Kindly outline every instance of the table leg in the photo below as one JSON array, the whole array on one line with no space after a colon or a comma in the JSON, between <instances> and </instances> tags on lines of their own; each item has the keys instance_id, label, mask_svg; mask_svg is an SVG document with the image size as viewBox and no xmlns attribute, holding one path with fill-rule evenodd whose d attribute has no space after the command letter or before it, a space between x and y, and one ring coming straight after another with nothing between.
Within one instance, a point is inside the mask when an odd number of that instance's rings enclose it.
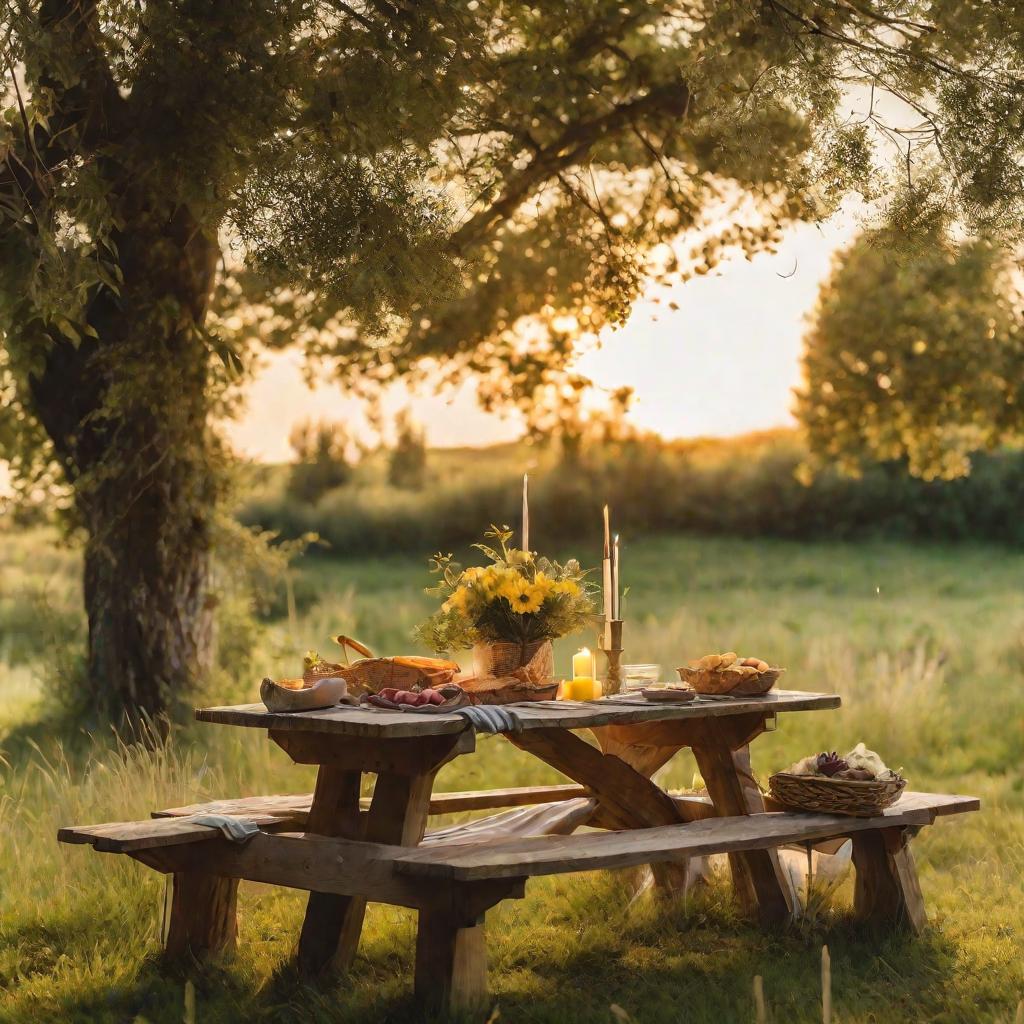
<instances>
[{"instance_id":1,"label":"table leg","mask_svg":"<svg viewBox=\"0 0 1024 1024\"><path fill-rule=\"evenodd\" d=\"M648 779L671 760L684 744L673 737L665 737L647 723L633 725L595 727L591 731L604 754L614 756ZM639 870L637 889L638 894L652 887L658 897L665 898L683 894L702 877L701 863L699 858L696 864L691 860L681 863L669 863L650 865Z\"/></svg>"},{"instance_id":2,"label":"table leg","mask_svg":"<svg viewBox=\"0 0 1024 1024\"><path fill-rule=\"evenodd\" d=\"M717 814L721 816L733 816L764 812L760 792L751 776L749 750L745 743L734 747L728 736L728 730L715 728L715 719L705 721L704 735L691 747ZM768 926L783 923L793 917L792 895L775 850L729 854L736 893L742 905L749 911L755 910L761 923Z\"/></svg>"},{"instance_id":3,"label":"table leg","mask_svg":"<svg viewBox=\"0 0 1024 1024\"><path fill-rule=\"evenodd\" d=\"M362 838L359 802L361 772L325 763L320 766L306 831L321 835L354 839ZM353 915L355 897L310 891L306 912L299 941L297 963L300 973L309 976L320 974L331 965L346 925ZM361 927L362 913L361 907L358 912L358 923Z\"/></svg>"},{"instance_id":4,"label":"table leg","mask_svg":"<svg viewBox=\"0 0 1024 1024\"><path fill-rule=\"evenodd\" d=\"M311 893L299 942L298 963L301 972L308 975L347 970L351 965L358 946L367 902L364 897ZM422 840L426 827L432 786L437 769L409 775L383 771L378 776L364 828L349 837L385 844L415 846ZM312 824L320 786L319 778L310 819ZM342 831L326 833L309 825L306 829L324 834L346 835ZM358 781L355 790L355 806L358 811ZM319 772L324 773L330 766L324 765Z\"/></svg>"},{"instance_id":5,"label":"table leg","mask_svg":"<svg viewBox=\"0 0 1024 1024\"><path fill-rule=\"evenodd\" d=\"M684 820L672 799L647 776L619 756L599 750L567 729L543 729L508 735L512 743L534 755L575 781L587 786L600 802L600 814L613 829L628 829L680 823ZM688 877L685 864L665 864L652 866L661 891L685 891ZM652 772L668 759L663 749L653 763L641 764Z\"/></svg>"}]
</instances>

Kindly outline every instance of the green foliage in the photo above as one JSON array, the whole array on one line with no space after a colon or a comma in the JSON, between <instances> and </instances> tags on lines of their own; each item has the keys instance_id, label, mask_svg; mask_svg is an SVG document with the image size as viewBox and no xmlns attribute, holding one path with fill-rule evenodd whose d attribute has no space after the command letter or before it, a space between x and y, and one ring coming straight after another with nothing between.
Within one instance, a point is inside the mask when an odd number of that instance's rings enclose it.
<instances>
[{"instance_id":1,"label":"green foliage","mask_svg":"<svg viewBox=\"0 0 1024 1024\"><path fill-rule=\"evenodd\" d=\"M636 538L656 533L688 532L723 536L848 539L882 537L961 541L992 541L1024 546L1024 525L1018 511L1024 499L1024 453L1012 450L974 456L972 475L963 479L926 481L909 476L904 462L867 465L857 478L825 466L805 485L797 475L810 454L796 434L780 432L736 440L666 443L648 437L613 446L588 447L562 467L545 457L531 473L531 535L544 546L586 543L596 559L600 551L601 505L610 500L627 551ZM240 504L241 520L296 537L311 531L321 535L333 554L350 557L401 552L419 556L434 549L465 551L477 535L480 522L496 515L512 519L518 514L522 466L537 457L536 451L513 448L429 453L432 487L417 494L357 483L326 495L316 506L297 505L273 483ZM478 470L480 463L490 465L490 475Z\"/></svg>"},{"instance_id":2,"label":"green foliage","mask_svg":"<svg viewBox=\"0 0 1024 1024\"><path fill-rule=\"evenodd\" d=\"M287 486L288 497L298 502L314 503L327 492L346 483L351 478L353 467L352 440L342 424L323 422L316 424L308 421L294 427L289 441L295 454L295 461L290 468Z\"/></svg>"},{"instance_id":3,"label":"green foliage","mask_svg":"<svg viewBox=\"0 0 1024 1024\"><path fill-rule=\"evenodd\" d=\"M421 490L426 483L427 461L427 453L424 432L412 419L408 410L403 410L397 418L395 442L388 454L388 482L394 487L412 490Z\"/></svg>"},{"instance_id":4,"label":"green foliage","mask_svg":"<svg viewBox=\"0 0 1024 1024\"><path fill-rule=\"evenodd\" d=\"M953 244L941 230L934 231L920 251L902 259L885 247L885 239L873 234L862 237L839 259L830 279L823 287L804 355L805 384L798 393L797 413L807 433L815 462L834 462L850 473L873 461L906 460L910 473L927 479L960 477L971 470L970 453L993 448L1019 437L1024 427L1024 346L1019 295L1013 287L1006 258L986 239Z\"/></svg>"}]
</instances>

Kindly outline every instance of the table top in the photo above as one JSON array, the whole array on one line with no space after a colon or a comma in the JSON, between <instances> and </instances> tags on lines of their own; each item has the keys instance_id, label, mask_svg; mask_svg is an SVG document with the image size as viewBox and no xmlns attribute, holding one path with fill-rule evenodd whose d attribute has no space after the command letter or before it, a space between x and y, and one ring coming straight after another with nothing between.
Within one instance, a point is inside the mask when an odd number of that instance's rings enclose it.
<instances>
[{"instance_id":1,"label":"table top","mask_svg":"<svg viewBox=\"0 0 1024 1024\"><path fill-rule=\"evenodd\" d=\"M841 705L838 695L782 690L775 690L763 696L720 700L697 700L683 704L645 703L620 703L616 700L539 702L507 705L520 721L523 730L561 728L574 729L682 719L711 718L743 714L835 709ZM458 733L466 728L466 719L454 713L426 714L341 705L321 710L284 713L269 713L262 703L197 709L194 715L198 721L254 728L382 738L418 737Z\"/></svg>"}]
</instances>

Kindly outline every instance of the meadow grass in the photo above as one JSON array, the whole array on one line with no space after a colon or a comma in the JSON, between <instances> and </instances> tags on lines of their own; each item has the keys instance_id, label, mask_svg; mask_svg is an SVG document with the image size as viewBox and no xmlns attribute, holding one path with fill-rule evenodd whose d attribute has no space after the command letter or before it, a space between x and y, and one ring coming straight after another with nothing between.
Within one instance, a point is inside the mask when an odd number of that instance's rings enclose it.
<instances>
[{"instance_id":1,"label":"meadow grass","mask_svg":"<svg viewBox=\"0 0 1024 1024\"><path fill-rule=\"evenodd\" d=\"M508 902L488 915L492 989L502 1020L528 1022L598 1021L707 1022L755 1021L752 979L761 975L771 1022L820 1022L820 949L829 943L836 1022L1014 1022L1024 991L1024 810L1022 690L1024 679L1024 556L984 547L933 548L884 543L851 545L665 538L634 545L624 552L626 644L632 658L660 661L667 672L685 658L721 648L757 653L787 666L786 686L841 693L842 711L780 716L779 730L756 740L753 760L761 778L813 749L845 749L862 738L907 774L915 788L981 794L984 813L928 828L914 845L933 925L920 941L871 934L850 921L848 881L825 912L793 929L765 935L737 915L724 880L681 901L631 900L631 873L595 873L532 881L525 900ZM193 985L194 1021L410 1021L414 915L398 908L372 907L355 969L345 981L315 988L298 981L289 964L305 901L299 893L243 883L238 954L201 967L167 968L157 956L164 878L132 861L55 843L58 825L145 817L154 808L237 794L309 791L312 770L294 765L258 731L186 723L154 750L121 744L104 729L67 725L59 650L81 632L74 579L78 557L40 532L4 538L0 559L0 1021L176 1022L187 1019L185 985ZM408 631L429 606L422 563L404 558L343 562L308 557L295 575L298 610L229 642L251 654L211 683L210 702L253 699L259 675L294 670L297 656L341 630L385 651L409 650ZM554 773L500 739L484 739L476 752L443 768L439 790L559 782ZM692 759L681 754L667 770L666 783L679 789L699 785ZM561 667L581 640L571 637L557 646Z\"/></svg>"}]
</instances>

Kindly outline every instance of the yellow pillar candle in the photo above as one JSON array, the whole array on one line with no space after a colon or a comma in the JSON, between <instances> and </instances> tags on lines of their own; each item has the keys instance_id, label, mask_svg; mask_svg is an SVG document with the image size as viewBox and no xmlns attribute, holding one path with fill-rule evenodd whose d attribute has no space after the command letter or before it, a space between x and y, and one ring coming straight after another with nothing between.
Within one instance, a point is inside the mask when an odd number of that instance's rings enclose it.
<instances>
[{"instance_id":1,"label":"yellow pillar candle","mask_svg":"<svg viewBox=\"0 0 1024 1024\"><path fill-rule=\"evenodd\" d=\"M584 677L593 679L595 675L595 665L594 656L588 648L584 647L577 652L573 657L572 662L572 678Z\"/></svg>"},{"instance_id":2,"label":"yellow pillar candle","mask_svg":"<svg viewBox=\"0 0 1024 1024\"><path fill-rule=\"evenodd\" d=\"M582 700L584 701L594 699L595 691L595 682L592 677L582 676L576 676L568 684L568 699L573 700Z\"/></svg>"}]
</instances>

